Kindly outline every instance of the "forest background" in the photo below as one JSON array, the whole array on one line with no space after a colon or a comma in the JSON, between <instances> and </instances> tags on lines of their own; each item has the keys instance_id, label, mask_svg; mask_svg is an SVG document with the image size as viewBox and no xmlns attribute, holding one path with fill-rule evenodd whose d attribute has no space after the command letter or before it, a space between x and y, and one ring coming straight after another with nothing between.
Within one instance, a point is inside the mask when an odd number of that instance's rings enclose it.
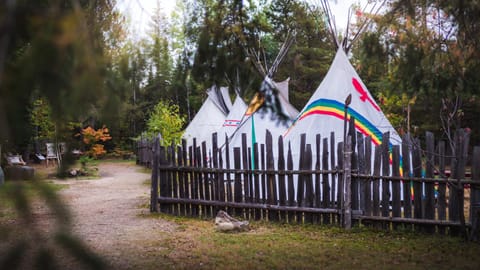
<instances>
[{"instance_id":1,"label":"forest background","mask_svg":"<svg viewBox=\"0 0 480 270\"><path fill-rule=\"evenodd\" d=\"M287 0L256 1L226 0L177 1L173 12L167 17L159 7L153 12L147 36L139 40L133 39L125 19L118 9L115 0L49 0L23 1L7 0L0 4L0 143L5 151L21 152L36 151L35 142L54 139L74 141L81 129L89 125L97 129L106 125L112 139L104 143L108 151L115 148L132 149L133 140L148 130L148 119L159 103L173 106L186 121L192 119L206 97L206 90L213 85L229 86L232 99L237 91L247 102L259 88L262 79L245 50L250 49L263 53L265 61L271 64L287 35L295 32L295 41L274 77L277 82L290 77L290 102L298 109L302 108L325 76L336 50L323 13L319 3ZM352 63L388 118L400 133L409 132L421 137L425 130L433 131L441 139L451 127L469 127L472 131L472 145L480 143L480 122L475 118L480 112L480 22L478 17L480 5L479 1L437 0L387 0L381 14L374 14L357 6L352 9L356 22L348 26L348 34L341 33L335 38L352 40L366 20L370 22L352 46L350 53Z\"/></svg>"}]
</instances>

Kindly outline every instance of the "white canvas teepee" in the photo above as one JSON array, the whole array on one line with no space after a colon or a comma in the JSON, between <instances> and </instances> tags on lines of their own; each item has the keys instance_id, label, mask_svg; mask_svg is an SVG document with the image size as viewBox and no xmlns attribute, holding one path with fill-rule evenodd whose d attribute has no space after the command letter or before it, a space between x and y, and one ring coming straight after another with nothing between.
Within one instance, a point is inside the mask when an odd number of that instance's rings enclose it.
<instances>
[{"instance_id":1,"label":"white canvas teepee","mask_svg":"<svg viewBox=\"0 0 480 270\"><path fill-rule=\"evenodd\" d=\"M182 137L187 140L188 145L193 145L193 138L197 138L197 145L200 145L203 141L207 141L207 147L211 146L211 139L212 133L217 132L222 126L225 120L225 119L232 107L231 99L230 98L227 87L219 87L214 86L207 91L208 96L207 98L193 119L187 127Z\"/></svg>"},{"instance_id":2,"label":"white canvas teepee","mask_svg":"<svg viewBox=\"0 0 480 270\"><path fill-rule=\"evenodd\" d=\"M252 108L252 103L246 111L242 121L237 129L229 141L229 146L232 150L235 147L240 147L242 143L242 134L246 134L248 147L252 147L254 143L263 144L265 143L265 138L267 129L272 134L274 155L276 156L278 144L277 143L278 137L284 133L288 127L288 118L287 122L279 120L277 115L271 110L262 111L258 108ZM288 85L289 79L282 82L275 82L268 77L266 77L264 83L270 84L278 90L278 95L277 95L281 110L284 115L291 119L298 115L298 111L288 102Z\"/></svg>"},{"instance_id":3,"label":"white canvas teepee","mask_svg":"<svg viewBox=\"0 0 480 270\"><path fill-rule=\"evenodd\" d=\"M371 136L373 145L379 145L382 140L382 133L390 132L390 140L391 144L396 145L401 143L401 139L381 110L351 64L342 48L339 48L331 66L326 76L299 115L292 126L288 129L284 136L286 141L290 141L292 149L298 148L300 144L300 135L306 133L306 143L314 145L316 135L320 134L322 138L329 137L331 132L335 132L335 141L339 142L343 141L345 100L348 95L352 94L351 103L349 106L347 118L354 117L356 130L366 136Z\"/></svg>"}]
</instances>

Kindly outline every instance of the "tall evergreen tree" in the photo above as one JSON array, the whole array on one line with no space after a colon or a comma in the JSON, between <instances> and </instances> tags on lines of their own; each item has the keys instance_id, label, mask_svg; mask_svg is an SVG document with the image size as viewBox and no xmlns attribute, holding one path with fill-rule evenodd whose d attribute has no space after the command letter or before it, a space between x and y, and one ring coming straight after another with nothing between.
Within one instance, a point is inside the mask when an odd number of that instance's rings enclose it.
<instances>
[{"instance_id":1,"label":"tall evergreen tree","mask_svg":"<svg viewBox=\"0 0 480 270\"><path fill-rule=\"evenodd\" d=\"M268 12L268 17L272 23L272 28L276 30L273 39L278 41L285 40L287 33L295 33L295 42L283 64L279 68L276 78L280 80L290 77L290 88L291 97L290 102L296 107L300 109L302 108L316 89L325 75L333 58L335 51L335 46L330 34L327 29L323 19L324 14L319 8L307 3L287 0L277 0L271 2Z\"/></svg>"}]
</instances>

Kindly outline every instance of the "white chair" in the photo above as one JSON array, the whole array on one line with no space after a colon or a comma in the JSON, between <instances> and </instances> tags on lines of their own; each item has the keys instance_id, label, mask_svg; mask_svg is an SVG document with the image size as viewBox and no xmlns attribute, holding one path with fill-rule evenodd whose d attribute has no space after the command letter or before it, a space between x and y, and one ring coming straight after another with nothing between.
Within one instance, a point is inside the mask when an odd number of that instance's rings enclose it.
<instances>
[{"instance_id":1,"label":"white chair","mask_svg":"<svg viewBox=\"0 0 480 270\"><path fill-rule=\"evenodd\" d=\"M59 164L59 159L58 152L56 148L54 143L46 143L46 151L47 149L46 158L46 166L48 167L49 160L54 160L54 162L57 161L57 164Z\"/></svg>"}]
</instances>

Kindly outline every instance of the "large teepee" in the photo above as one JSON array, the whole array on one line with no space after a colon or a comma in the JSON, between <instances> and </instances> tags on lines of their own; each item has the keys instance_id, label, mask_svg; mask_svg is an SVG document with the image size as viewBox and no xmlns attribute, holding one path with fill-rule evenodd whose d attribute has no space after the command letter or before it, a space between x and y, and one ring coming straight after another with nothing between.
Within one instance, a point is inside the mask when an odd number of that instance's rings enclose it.
<instances>
[{"instance_id":1,"label":"large teepee","mask_svg":"<svg viewBox=\"0 0 480 270\"><path fill-rule=\"evenodd\" d=\"M299 115L292 126L288 129L284 136L286 141L290 141L293 148L299 145L300 141L300 135L306 133L306 142L314 145L316 135L319 134L324 138L329 137L331 132L334 132L336 142L343 141L344 127L344 118L345 100L351 94L351 103L348 107L347 119L354 117L356 130L366 136L371 136L373 145L381 144L382 138L382 133L390 132L390 140L392 144L400 144L401 140L397 133L383 113L358 75L349 61L343 49L339 48L331 66L326 76Z\"/></svg>"},{"instance_id":2,"label":"large teepee","mask_svg":"<svg viewBox=\"0 0 480 270\"><path fill-rule=\"evenodd\" d=\"M216 132L220 129L232 107L231 99L230 98L227 87L219 87L214 86L207 91L208 96L198 112L185 130L183 137L190 146L193 142L193 138L197 138L197 144L199 145L206 140L208 148L211 144L211 139L212 133Z\"/></svg>"}]
</instances>

